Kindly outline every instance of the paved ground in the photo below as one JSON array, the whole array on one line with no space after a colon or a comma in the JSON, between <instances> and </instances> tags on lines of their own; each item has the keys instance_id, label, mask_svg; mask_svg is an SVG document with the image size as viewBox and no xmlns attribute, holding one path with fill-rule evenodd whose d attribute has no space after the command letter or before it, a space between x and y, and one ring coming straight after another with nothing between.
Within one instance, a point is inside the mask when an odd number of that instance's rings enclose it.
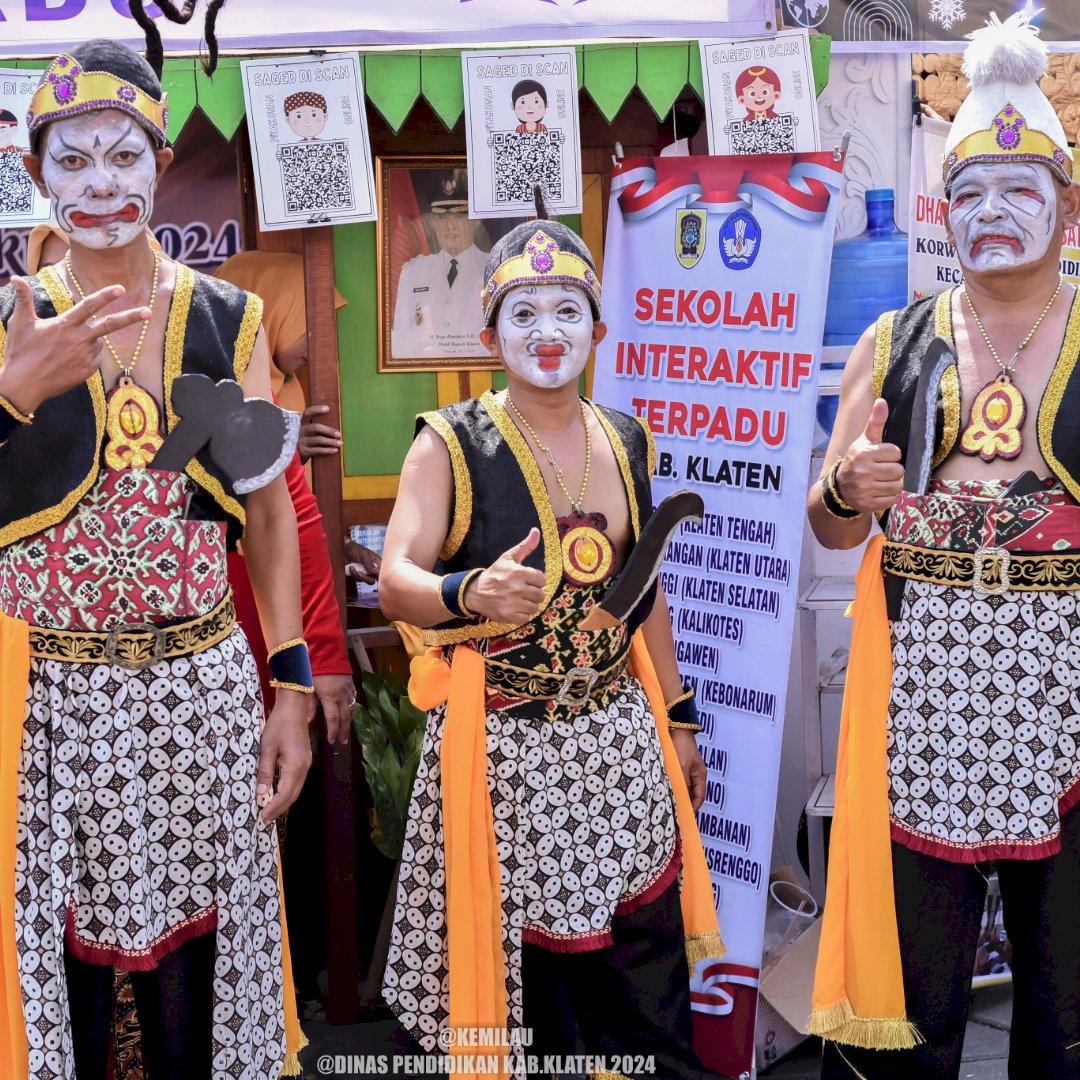
<instances>
[{"instance_id":1,"label":"paved ground","mask_svg":"<svg viewBox=\"0 0 1080 1080\"><path fill-rule=\"evenodd\" d=\"M967 1027L961 1080L1007 1080L1008 1034L1012 1008L1012 985L985 988L974 993ZM819 1046L815 1040L808 1042L796 1053L760 1075L765 1080L818 1080Z\"/></svg>"},{"instance_id":2,"label":"paved ground","mask_svg":"<svg viewBox=\"0 0 1080 1080\"><path fill-rule=\"evenodd\" d=\"M381 1062L373 1055L414 1054L418 1051L395 1021L385 1013L376 1013L370 1022L356 1025L335 1027L322 1023L307 1022L304 1026L312 1045L302 1054L303 1080L317 1080L322 1077L357 1077L378 1075ZM965 1044L962 1080L1007 1080L1008 1034L1012 1008L1011 985L980 990L973 997ZM816 1041L808 1040L800 1050L761 1075L766 1080L817 1080L819 1051ZM397 1076L415 1075L398 1071ZM430 1075L423 1080L440 1080Z\"/></svg>"}]
</instances>

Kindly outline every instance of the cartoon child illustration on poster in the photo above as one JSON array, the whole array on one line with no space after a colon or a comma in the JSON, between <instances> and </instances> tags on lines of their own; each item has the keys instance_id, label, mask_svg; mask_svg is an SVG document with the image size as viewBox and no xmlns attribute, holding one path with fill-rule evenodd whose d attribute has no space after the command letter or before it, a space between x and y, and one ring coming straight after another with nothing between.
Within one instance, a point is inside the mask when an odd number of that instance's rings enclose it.
<instances>
[{"instance_id":1,"label":"cartoon child illustration on poster","mask_svg":"<svg viewBox=\"0 0 1080 1080\"><path fill-rule=\"evenodd\" d=\"M745 120L752 121L775 118L777 114L774 107L781 97L782 89L780 78L775 71L765 66L749 67L739 75L735 84L735 98L746 110Z\"/></svg>"},{"instance_id":2,"label":"cartoon child illustration on poster","mask_svg":"<svg viewBox=\"0 0 1080 1080\"><path fill-rule=\"evenodd\" d=\"M515 116L520 121L515 130L517 134L530 133L544 133L548 129L542 122L547 110L547 91L540 82L530 79L524 79L517 83L512 90L512 103Z\"/></svg>"},{"instance_id":3,"label":"cartoon child illustration on poster","mask_svg":"<svg viewBox=\"0 0 1080 1080\"><path fill-rule=\"evenodd\" d=\"M327 123L328 109L325 97L319 93L305 91L292 94L285 98L283 106L288 126L299 139L305 142L317 140L325 128Z\"/></svg>"},{"instance_id":4,"label":"cartoon child illustration on poster","mask_svg":"<svg viewBox=\"0 0 1080 1080\"><path fill-rule=\"evenodd\" d=\"M289 212L312 211L308 224L330 221L327 211L353 209L354 201L347 139L321 139L328 122L329 111L326 99L322 94L310 91L299 91L285 97L282 107L288 127L299 141L281 146L277 153L281 168L286 207Z\"/></svg>"},{"instance_id":5,"label":"cartoon child illustration on poster","mask_svg":"<svg viewBox=\"0 0 1080 1080\"><path fill-rule=\"evenodd\" d=\"M786 153L796 151L796 127L799 121L793 113L777 112L776 105L781 99L783 91L781 78L775 70L764 65L754 65L745 69L737 76L734 86L734 97L746 114L740 119L733 119L726 126L733 154Z\"/></svg>"},{"instance_id":6,"label":"cartoon child illustration on poster","mask_svg":"<svg viewBox=\"0 0 1080 1080\"><path fill-rule=\"evenodd\" d=\"M34 195L33 184L23 164L22 156L27 150L18 144L18 118L9 108L0 107L0 221L3 215L29 214L33 211Z\"/></svg>"}]
</instances>

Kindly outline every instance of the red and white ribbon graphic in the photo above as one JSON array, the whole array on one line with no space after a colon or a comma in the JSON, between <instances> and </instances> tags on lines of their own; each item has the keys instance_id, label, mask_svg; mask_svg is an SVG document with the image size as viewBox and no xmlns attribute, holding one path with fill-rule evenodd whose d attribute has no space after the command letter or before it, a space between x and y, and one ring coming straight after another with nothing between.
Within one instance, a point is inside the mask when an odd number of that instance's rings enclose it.
<instances>
[{"instance_id":1,"label":"red and white ribbon graphic","mask_svg":"<svg viewBox=\"0 0 1080 1080\"><path fill-rule=\"evenodd\" d=\"M759 968L723 962L714 962L706 966L693 976L690 987L692 1008L695 1012L720 1016L728 1015L733 1011L734 999L728 987L739 985L757 988L759 984Z\"/></svg>"},{"instance_id":2,"label":"red and white ribbon graphic","mask_svg":"<svg viewBox=\"0 0 1080 1080\"><path fill-rule=\"evenodd\" d=\"M751 207L756 198L769 202L788 215L804 221L820 220L826 214L831 198L839 191L843 164L831 154L793 155L787 177L778 176L774 171L753 165L751 160L735 188L706 188L697 170L692 167L658 182L652 158L622 161L612 177L612 190L616 192L624 220L631 221L647 218L671 206L704 208L727 214L737 209Z\"/></svg>"}]
</instances>

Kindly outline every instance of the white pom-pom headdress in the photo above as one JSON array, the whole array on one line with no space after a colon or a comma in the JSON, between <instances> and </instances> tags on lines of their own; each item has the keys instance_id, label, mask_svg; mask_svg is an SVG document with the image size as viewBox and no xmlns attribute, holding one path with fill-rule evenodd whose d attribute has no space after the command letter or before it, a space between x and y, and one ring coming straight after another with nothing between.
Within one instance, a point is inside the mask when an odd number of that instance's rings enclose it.
<instances>
[{"instance_id":1,"label":"white pom-pom headdress","mask_svg":"<svg viewBox=\"0 0 1080 1080\"><path fill-rule=\"evenodd\" d=\"M1029 0L1025 8L1001 21L993 14L986 26L968 35L971 43L965 51L962 70L971 85L971 91L960 107L946 143L944 170L946 192L962 168L975 162L1033 161L1047 165L1064 184L1072 181L1073 157L1060 121L1038 84L1047 69L1047 49L1031 20L1039 13Z\"/></svg>"}]
</instances>

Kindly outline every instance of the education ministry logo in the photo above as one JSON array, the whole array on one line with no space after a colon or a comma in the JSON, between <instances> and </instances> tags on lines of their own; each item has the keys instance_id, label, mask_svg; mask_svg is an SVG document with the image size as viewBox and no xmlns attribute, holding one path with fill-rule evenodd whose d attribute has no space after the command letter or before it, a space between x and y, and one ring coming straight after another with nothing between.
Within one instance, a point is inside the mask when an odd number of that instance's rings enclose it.
<instances>
[{"instance_id":1,"label":"education ministry logo","mask_svg":"<svg viewBox=\"0 0 1080 1080\"><path fill-rule=\"evenodd\" d=\"M761 229L754 216L746 209L737 209L727 217L720 229L720 247L722 260L729 269L738 270L748 269L755 261L759 249L761 237Z\"/></svg>"},{"instance_id":2,"label":"education ministry logo","mask_svg":"<svg viewBox=\"0 0 1080 1080\"><path fill-rule=\"evenodd\" d=\"M688 269L694 267L700 260L705 250L705 239L707 211L703 209L678 209L676 217L675 249L678 260L683 267Z\"/></svg>"}]
</instances>

